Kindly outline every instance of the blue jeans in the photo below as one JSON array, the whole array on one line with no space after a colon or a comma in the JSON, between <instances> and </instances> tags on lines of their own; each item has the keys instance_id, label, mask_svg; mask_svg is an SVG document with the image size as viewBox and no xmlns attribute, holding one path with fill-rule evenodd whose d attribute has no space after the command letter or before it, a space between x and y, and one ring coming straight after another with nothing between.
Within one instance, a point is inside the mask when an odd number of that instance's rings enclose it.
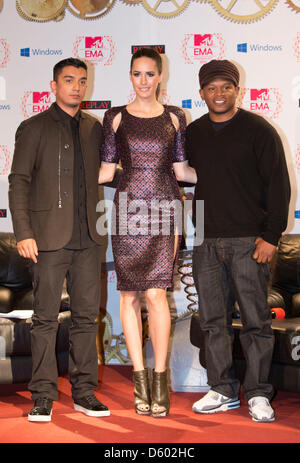
<instances>
[{"instance_id":1,"label":"blue jeans","mask_svg":"<svg viewBox=\"0 0 300 463\"><path fill-rule=\"evenodd\" d=\"M193 259L193 275L199 300L200 325L205 335L206 359L208 382L212 389L228 397L235 397L238 393L240 385L239 381L235 378L232 363L232 345L233 339L232 316L233 302L238 301L243 327L239 336L246 361L246 371L243 387L243 391L247 400L258 395L271 399L273 395L273 386L268 384L268 380L274 345L274 339L271 324L271 312L267 303L267 288L269 277L268 264L258 264L253 258L256 237L242 237L240 238L207 238L201 245L194 248Z\"/></svg>"}]
</instances>

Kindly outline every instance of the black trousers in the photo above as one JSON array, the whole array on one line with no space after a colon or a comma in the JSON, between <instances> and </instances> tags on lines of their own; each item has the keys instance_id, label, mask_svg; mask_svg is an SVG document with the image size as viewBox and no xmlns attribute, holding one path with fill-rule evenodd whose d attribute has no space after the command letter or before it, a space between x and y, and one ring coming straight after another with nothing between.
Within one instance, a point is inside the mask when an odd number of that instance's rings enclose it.
<instances>
[{"instance_id":1,"label":"black trousers","mask_svg":"<svg viewBox=\"0 0 300 463\"><path fill-rule=\"evenodd\" d=\"M245 237L241 238L227 238L205 239L202 245L194 248L193 259L193 276L198 294L199 302L200 325L205 334L206 359L208 382L212 389L228 397L235 397L238 393L240 385L234 374L232 363L232 344L233 340L232 313L234 301L238 301L243 326L240 336L241 343L247 364L243 387L243 391L247 400L255 396L263 396L271 399L273 395L273 387L268 381L274 345L274 339L271 324L271 312L267 303L267 286L269 275L267 264L259 264L252 258L255 248L255 237Z\"/></svg>"},{"instance_id":2,"label":"black trousers","mask_svg":"<svg viewBox=\"0 0 300 463\"><path fill-rule=\"evenodd\" d=\"M72 396L74 400L92 393L98 387L98 362L96 342L97 324L95 320L99 313L100 297L100 280L101 270L100 247L96 245L90 248L79 250L62 249L55 251L39 252L37 264L32 263L31 268L33 279L34 301L34 313L32 318L31 339L32 361L33 361L32 378L29 385L33 401L42 396L57 400L58 396L57 387L58 374L55 350L58 322L58 316L64 279L67 279L67 290L70 297L71 323L69 336L70 337L69 374L72 390Z\"/></svg>"}]
</instances>

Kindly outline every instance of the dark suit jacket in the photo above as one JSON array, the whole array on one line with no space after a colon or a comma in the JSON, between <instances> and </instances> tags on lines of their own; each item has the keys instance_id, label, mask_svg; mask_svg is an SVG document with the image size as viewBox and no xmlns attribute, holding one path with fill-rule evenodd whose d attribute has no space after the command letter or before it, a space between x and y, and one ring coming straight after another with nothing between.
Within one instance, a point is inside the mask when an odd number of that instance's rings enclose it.
<instances>
[{"instance_id":1,"label":"dark suit jacket","mask_svg":"<svg viewBox=\"0 0 300 463\"><path fill-rule=\"evenodd\" d=\"M16 135L14 156L9 181L9 204L12 215L13 226L17 241L29 238L35 238L40 251L45 251L61 249L68 243L71 237L73 226L73 161L74 157L72 136L65 128L53 104L49 109L22 122L17 130ZM102 239L96 230L96 222L98 218L96 207L98 200L98 173L100 164L99 151L102 138L102 127L98 120L87 114L82 112L80 123L80 138L83 156L86 182L86 197L88 225L91 238L98 244L102 244Z\"/></svg>"}]
</instances>

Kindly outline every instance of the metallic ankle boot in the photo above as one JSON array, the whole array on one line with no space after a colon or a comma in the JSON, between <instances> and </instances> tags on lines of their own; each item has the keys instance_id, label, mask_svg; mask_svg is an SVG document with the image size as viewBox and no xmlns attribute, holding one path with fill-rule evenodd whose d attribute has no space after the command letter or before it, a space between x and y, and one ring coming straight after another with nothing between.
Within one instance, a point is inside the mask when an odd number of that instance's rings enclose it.
<instances>
[{"instance_id":1,"label":"metallic ankle boot","mask_svg":"<svg viewBox=\"0 0 300 463\"><path fill-rule=\"evenodd\" d=\"M155 372L153 369L152 397L151 408L151 413L153 417L164 417L168 415L170 406L168 385L167 382L167 369L163 372Z\"/></svg>"},{"instance_id":2,"label":"metallic ankle boot","mask_svg":"<svg viewBox=\"0 0 300 463\"><path fill-rule=\"evenodd\" d=\"M150 415L151 412L150 407L151 400L150 397L150 392L148 376L148 369L137 371L133 371L135 387L134 388L134 405L136 413L142 415Z\"/></svg>"}]
</instances>

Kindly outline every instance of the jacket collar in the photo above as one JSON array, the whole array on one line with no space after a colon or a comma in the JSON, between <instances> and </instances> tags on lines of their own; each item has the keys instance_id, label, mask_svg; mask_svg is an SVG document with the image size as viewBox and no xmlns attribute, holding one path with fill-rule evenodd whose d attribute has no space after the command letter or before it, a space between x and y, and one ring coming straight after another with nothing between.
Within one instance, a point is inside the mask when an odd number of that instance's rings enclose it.
<instances>
[{"instance_id":1,"label":"jacket collar","mask_svg":"<svg viewBox=\"0 0 300 463\"><path fill-rule=\"evenodd\" d=\"M61 121L61 116L58 111L57 109L57 105L53 103L50 107L48 111L52 118L57 122ZM82 111L80 109L80 117L84 119L86 118L86 114Z\"/></svg>"}]
</instances>

